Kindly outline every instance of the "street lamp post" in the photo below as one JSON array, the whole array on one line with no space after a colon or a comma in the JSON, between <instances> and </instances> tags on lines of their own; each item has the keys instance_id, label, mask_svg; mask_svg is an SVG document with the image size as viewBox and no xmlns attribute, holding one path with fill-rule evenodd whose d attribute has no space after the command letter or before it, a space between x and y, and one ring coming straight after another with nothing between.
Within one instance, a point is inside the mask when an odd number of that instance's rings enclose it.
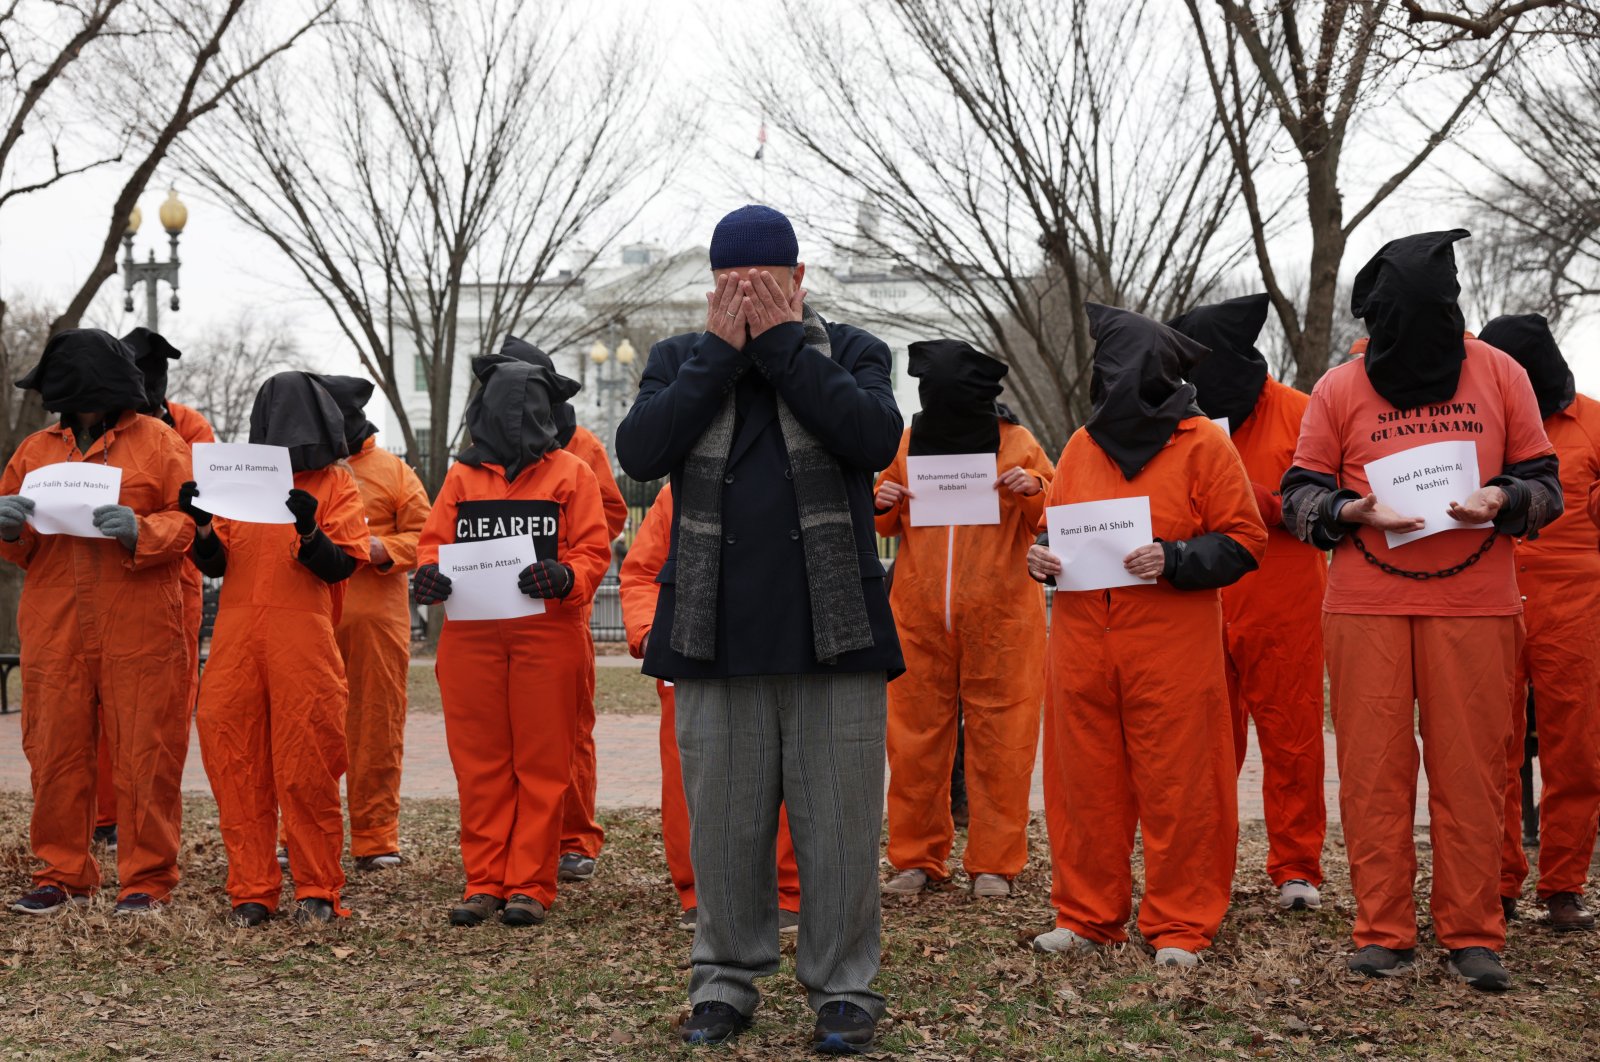
<instances>
[{"instance_id":1,"label":"street lamp post","mask_svg":"<svg viewBox=\"0 0 1600 1062\"><path fill-rule=\"evenodd\" d=\"M605 343L597 339L590 348L589 357L595 366L594 385L596 420L608 452L612 449L612 440L633 383L630 370L636 358L636 352L630 341L624 337L613 353Z\"/></svg>"},{"instance_id":2,"label":"street lamp post","mask_svg":"<svg viewBox=\"0 0 1600 1062\"><path fill-rule=\"evenodd\" d=\"M146 327L153 331L159 331L159 283L164 280L172 289L169 308L175 312L179 310L179 265L178 248L179 238L187 220L187 208L178 198L174 187L159 209L159 218L170 239L169 261L159 263L152 248L147 262L139 262L134 259L133 242L142 220L142 211L136 205L128 220L123 239L125 254L122 266L125 280L124 312L131 313L134 309L134 288L141 283L145 285L146 307Z\"/></svg>"}]
</instances>

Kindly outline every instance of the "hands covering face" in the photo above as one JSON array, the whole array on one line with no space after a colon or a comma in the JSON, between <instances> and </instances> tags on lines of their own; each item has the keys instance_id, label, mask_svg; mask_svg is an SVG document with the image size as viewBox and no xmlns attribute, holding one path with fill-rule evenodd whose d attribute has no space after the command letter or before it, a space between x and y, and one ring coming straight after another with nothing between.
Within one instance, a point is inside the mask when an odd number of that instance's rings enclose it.
<instances>
[{"instance_id":1,"label":"hands covering face","mask_svg":"<svg viewBox=\"0 0 1600 1062\"><path fill-rule=\"evenodd\" d=\"M801 321L806 290L798 285L788 295L768 270L743 272L730 271L717 276L715 290L707 294L708 313L705 331L716 336L737 350L743 350L745 339L758 337L779 324Z\"/></svg>"}]
</instances>

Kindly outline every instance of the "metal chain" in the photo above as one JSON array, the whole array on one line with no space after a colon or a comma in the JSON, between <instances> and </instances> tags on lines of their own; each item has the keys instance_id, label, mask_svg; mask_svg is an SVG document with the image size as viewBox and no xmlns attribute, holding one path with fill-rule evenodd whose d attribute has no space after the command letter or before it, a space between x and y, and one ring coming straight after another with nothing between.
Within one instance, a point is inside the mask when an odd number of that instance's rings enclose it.
<instances>
[{"instance_id":1,"label":"metal chain","mask_svg":"<svg viewBox=\"0 0 1600 1062\"><path fill-rule=\"evenodd\" d=\"M1474 552L1462 562L1451 567L1431 572L1412 571L1396 567L1381 560L1371 553L1362 541L1359 535L1352 532L1350 538L1365 560L1377 567L1384 573L1419 581L1448 578L1460 574L1475 565L1494 545L1499 532L1492 529L1484 540Z\"/></svg>"}]
</instances>

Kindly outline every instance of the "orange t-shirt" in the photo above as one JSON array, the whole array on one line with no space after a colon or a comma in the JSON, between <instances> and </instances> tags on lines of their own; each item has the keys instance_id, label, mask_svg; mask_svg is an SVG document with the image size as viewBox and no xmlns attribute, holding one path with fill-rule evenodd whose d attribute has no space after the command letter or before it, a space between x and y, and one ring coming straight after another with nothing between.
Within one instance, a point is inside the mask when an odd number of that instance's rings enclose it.
<instances>
[{"instance_id":1,"label":"orange t-shirt","mask_svg":"<svg viewBox=\"0 0 1600 1062\"><path fill-rule=\"evenodd\" d=\"M1371 491L1364 467L1372 461L1430 443L1469 439L1475 443L1480 477L1485 482L1510 465L1554 453L1540 420L1537 402L1525 372L1510 356L1469 336L1458 387L1451 401L1410 409L1398 410L1374 391L1359 357L1329 371L1316 385L1303 422L1293 463L1300 468L1333 476L1341 487L1364 496ZM1418 580L1387 574L1361 556L1353 540L1356 534L1375 557L1395 567L1413 571L1434 571L1458 565L1479 549L1487 530L1456 528L1390 549L1382 532L1355 528L1335 549L1323 608L1330 613L1388 615L1491 616L1520 614L1522 608L1514 570L1514 542L1502 535L1475 565L1448 579ZM1356 344L1355 353L1365 353L1365 339Z\"/></svg>"},{"instance_id":2,"label":"orange t-shirt","mask_svg":"<svg viewBox=\"0 0 1600 1062\"><path fill-rule=\"evenodd\" d=\"M1517 555L1525 559L1572 555L1600 561L1600 492L1600 402L1578 393L1570 406L1546 419L1543 426L1558 455L1565 508L1563 515L1541 530L1537 538L1518 540Z\"/></svg>"}]
</instances>

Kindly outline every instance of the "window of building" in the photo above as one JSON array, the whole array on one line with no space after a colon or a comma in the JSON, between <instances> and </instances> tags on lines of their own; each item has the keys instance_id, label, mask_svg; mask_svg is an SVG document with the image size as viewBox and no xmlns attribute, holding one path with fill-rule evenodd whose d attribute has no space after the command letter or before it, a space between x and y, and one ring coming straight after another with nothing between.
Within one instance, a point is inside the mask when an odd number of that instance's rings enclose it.
<instances>
[{"instance_id":1,"label":"window of building","mask_svg":"<svg viewBox=\"0 0 1600 1062\"><path fill-rule=\"evenodd\" d=\"M414 432L416 443L416 452L414 456L413 464L418 467L424 467L428 464L431 447L431 430L427 428L416 428Z\"/></svg>"},{"instance_id":2,"label":"window of building","mask_svg":"<svg viewBox=\"0 0 1600 1062\"><path fill-rule=\"evenodd\" d=\"M429 375L427 361L419 352L414 359L414 385L413 390L425 394L429 392Z\"/></svg>"}]
</instances>

